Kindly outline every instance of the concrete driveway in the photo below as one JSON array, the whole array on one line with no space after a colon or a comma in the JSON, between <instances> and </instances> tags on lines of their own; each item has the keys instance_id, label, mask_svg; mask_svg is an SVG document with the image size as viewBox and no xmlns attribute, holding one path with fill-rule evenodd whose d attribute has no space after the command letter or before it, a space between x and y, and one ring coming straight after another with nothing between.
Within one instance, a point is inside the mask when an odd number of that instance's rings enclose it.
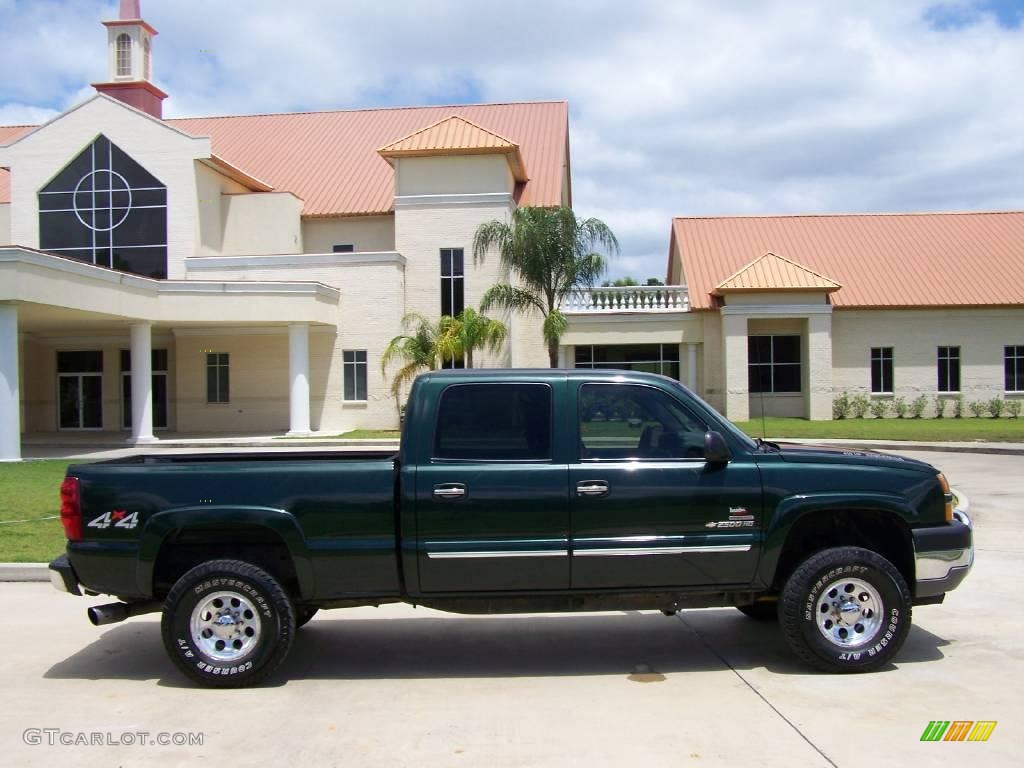
<instances>
[{"instance_id":1,"label":"concrete driveway","mask_svg":"<svg viewBox=\"0 0 1024 768\"><path fill-rule=\"evenodd\" d=\"M945 605L918 608L907 643L891 668L871 675L837 676L810 673L790 656L777 629L748 620L733 609L693 611L671 619L656 613L614 613L559 616L462 617L400 606L324 613L302 630L284 672L256 690L214 691L190 687L164 656L157 617L141 617L109 628L92 628L83 611L90 601L59 594L44 584L1 584L0 676L5 701L0 711L0 747L5 765L45 765L68 760L79 766L194 763L370 766L759 765L782 766L1017 765L1024 745L1024 655L1018 587L1024 544L1019 524L1024 494L1024 457L930 453L914 455L939 466L971 501L979 548L975 571ZM930 720L998 720L988 743L921 743L919 738ZM160 734L202 733L203 745L149 745ZM66 746L62 743L99 733L104 741L141 740L145 743Z\"/></svg>"}]
</instances>

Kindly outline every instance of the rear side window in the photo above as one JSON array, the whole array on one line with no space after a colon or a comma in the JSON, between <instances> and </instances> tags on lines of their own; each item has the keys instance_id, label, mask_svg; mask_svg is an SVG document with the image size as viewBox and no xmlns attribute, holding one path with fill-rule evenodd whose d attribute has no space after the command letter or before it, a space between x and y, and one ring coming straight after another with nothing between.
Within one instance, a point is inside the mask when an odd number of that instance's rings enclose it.
<instances>
[{"instance_id":1,"label":"rear side window","mask_svg":"<svg viewBox=\"0 0 1024 768\"><path fill-rule=\"evenodd\" d=\"M551 459L551 388L542 384L466 384L451 386L444 390L440 401L435 432L434 457L438 459L496 461L546 461Z\"/></svg>"}]
</instances>

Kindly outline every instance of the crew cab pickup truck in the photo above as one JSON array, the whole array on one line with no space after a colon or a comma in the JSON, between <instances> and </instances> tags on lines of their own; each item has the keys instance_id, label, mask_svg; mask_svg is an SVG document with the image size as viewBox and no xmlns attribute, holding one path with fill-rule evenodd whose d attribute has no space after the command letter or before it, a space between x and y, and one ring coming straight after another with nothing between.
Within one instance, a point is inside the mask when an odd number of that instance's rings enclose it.
<instances>
[{"instance_id":1,"label":"crew cab pickup truck","mask_svg":"<svg viewBox=\"0 0 1024 768\"><path fill-rule=\"evenodd\" d=\"M920 461L861 451L782 445L750 439L679 382L649 373L587 370L469 370L425 373L411 387L399 453L310 453L147 455L70 467L60 491L68 551L50 564L53 584L67 593L112 594L122 601L88 609L94 625L106 624L147 612L162 611L162 638L169 656L186 675L208 686L243 686L265 678L286 659L296 631L318 610L402 602L462 613L657 610L734 606L755 619L776 619L795 654L821 671L872 671L890 662L909 632L912 606L939 602L964 579L973 562L972 522L956 509L944 475Z\"/></svg>"}]
</instances>

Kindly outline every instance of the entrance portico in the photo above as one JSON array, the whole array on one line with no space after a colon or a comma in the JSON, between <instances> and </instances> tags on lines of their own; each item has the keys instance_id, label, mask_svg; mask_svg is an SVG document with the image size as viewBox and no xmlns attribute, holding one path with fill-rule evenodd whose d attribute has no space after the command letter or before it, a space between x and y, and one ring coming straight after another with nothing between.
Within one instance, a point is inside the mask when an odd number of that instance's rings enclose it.
<instances>
[{"instance_id":1,"label":"entrance portico","mask_svg":"<svg viewBox=\"0 0 1024 768\"><path fill-rule=\"evenodd\" d=\"M288 410L281 417L294 433L310 431L309 334L311 328L333 331L337 324L339 291L315 282L199 281L150 280L23 248L0 248L0 460L19 460L22 431L45 432L65 429L115 431L125 426L130 412L130 444L154 443L154 376L165 376L163 397L176 380L187 380L194 391L206 391L208 398L192 407L228 402L231 389L225 364L222 379L217 351L201 356L201 364L177 371L175 349L180 343L199 348L203 338L251 333L288 338L292 374L287 392ZM242 409L234 408L239 432L262 428L248 424ZM277 394L272 381L255 382L271 402ZM153 371L152 360L173 361L160 364L165 370ZM122 377L130 377L130 386L123 386Z\"/></svg>"}]
</instances>

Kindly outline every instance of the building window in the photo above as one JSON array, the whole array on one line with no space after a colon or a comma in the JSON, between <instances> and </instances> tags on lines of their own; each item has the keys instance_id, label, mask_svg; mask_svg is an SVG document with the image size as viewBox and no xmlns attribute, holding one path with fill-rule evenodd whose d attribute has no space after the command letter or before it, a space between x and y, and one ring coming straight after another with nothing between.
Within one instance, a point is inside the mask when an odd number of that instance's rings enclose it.
<instances>
[{"instance_id":1,"label":"building window","mask_svg":"<svg viewBox=\"0 0 1024 768\"><path fill-rule=\"evenodd\" d=\"M229 403L229 353L207 353L207 403Z\"/></svg>"},{"instance_id":2,"label":"building window","mask_svg":"<svg viewBox=\"0 0 1024 768\"><path fill-rule=\"evenodd\" d=\"M144 68L143 77L147 81L151 79L151 44L150 37L145 36L143 46L144 50L143 63Z\"/></svg>"},{"instance_id":3,"label":"building window","mask_svg":"<svg viewBox=\"0 0 1024 768\"><path fill-rule=\"evenodd\" d=\"M1024 345L1014 345L1012 346L1006 346L1004 351L1005 379L1005 390L1008 392L1020 392L1024 391Z\"/></svg>"},{"instance_id":4,"label":"building window","mask_svg":"<svg viewBox=\"0 0 1024 768\"><path fill-rule=\"evenodd\" d=\"M641 344L637 345L579 345L575 347L575 368L601 368L648 372L664 375L679 381L680 367L678 344Z\"/></svg>"},{"instance_id":5,"label":"building window","mask_svg":"<svg viewBox=\"0 0 1024 768\"><path fill-rule=\"evenodd\" d=\"M97 430L103 428L103 351L63 351L57 353L58 392L58 429L63 430Z\"/></svg>"},{"instance_id":6,"label":"building window","mask_svg":"<svg viewBox=\"0 0 1024 768\"><path fill-rule=\"evenodd\" d=\"M800 336L795 335L748 336L748 392L753 393L801 393L802 372Z\"/></svg>"},{"instance_id":7,"label":"building window","mask_svg":"<svg viewBox=\"0 0 1024 768\"><path fill-rule=\"evenodd\" d=\"M336 244L332 246L332 252L337 253L354 253L354 244Z\"/></svg>"},{"instance_id":8,"label":"building window","mask_svg":"<svg viewBox=\"0 0 1024 768\"><path fill-rule=\"evenodd\" d=\"M39 247L43 250L88 263L158 279L167 277L167 192L165 186L104 136L100 135L38 192L39 212Z\"/></svg>"},{"instance_id":9,"label":"building window","mask_svg":"<svg viewBox=\"0 0 1024 768\"><path fill-rule=\"evenodd\" d=\"M441 261L441 314L456 317L464 310L464 252L462 248L447 248L440 251Z\"/></svg>"},{"instance_id":10,"label":"building window","mask_svg":"<svg viewBox=\"0 0 1024 768\"><path fill-rule=\"evenodd\" d=\"M367 401L367 352L363 350L345 350L343 356L344 401Z\"/></svg>"},{"instance_id":11,"label":"building window","mask_svg":"<svg viewBox=\"0 0 1024 768\"><path fill-rule=\"evenodd\" d=\"M937 388L939 392L960 392L960 348L956 346L939 346L937 356L937 367L938 381Z\"/></svg>"},{"instance_id":12,"label":"building window","mask_svg":"<svg viewBox=\"0 0 1024 768\"><path fill-rule=\"evenodd\" d=\"M893 347L882 347L880 348L871 348L871 392L878 394L889 394L893 392Z\"/></svg>"},{"instance_id":13,"label":"building window","mask_svg":"<svg viewBox=\"0 0 1024 768\"><path fill-rule=\"evenodd\" d=\"M125 33L121 33L116 40L116 69L117 77L127 77L131 76L131 63L132 41L131 37Z\"/></svg>"}]
</instances>

